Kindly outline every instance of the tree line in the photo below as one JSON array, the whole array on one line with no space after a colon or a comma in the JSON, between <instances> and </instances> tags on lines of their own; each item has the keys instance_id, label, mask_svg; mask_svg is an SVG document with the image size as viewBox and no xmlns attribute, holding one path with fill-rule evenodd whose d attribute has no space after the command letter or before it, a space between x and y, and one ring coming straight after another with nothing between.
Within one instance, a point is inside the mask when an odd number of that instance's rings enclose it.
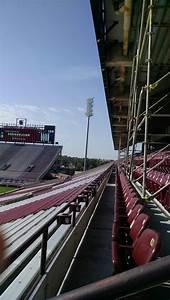
<instances>
[{"instance_id":1,"label":"tree line","mask_svg":"<svg viewBox=\"0 0 170 300\"><path fill-rule=\"evenodd\" d=\"M69 156L65 155L60 157L60 166L65 166L63 167L72 169L71 168L75 169L75 171L83 171L84 162L84 158L74 157ZM87 158L87 162L86 167L87 170L90 169L97 167L109 161L106 160L93 158Z\"/></svg>"}]
</instances>

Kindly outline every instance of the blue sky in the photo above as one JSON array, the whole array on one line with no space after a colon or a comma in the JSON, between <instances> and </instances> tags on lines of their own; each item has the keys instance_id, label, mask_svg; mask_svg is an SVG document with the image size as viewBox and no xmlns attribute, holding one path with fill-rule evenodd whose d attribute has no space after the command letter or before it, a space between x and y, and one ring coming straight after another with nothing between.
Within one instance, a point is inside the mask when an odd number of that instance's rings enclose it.
<instances>
[{"instance_id":1,"label":"blue sky","mask_svg":"<svg viewBox=\"0 0 170 300\"><path fill-rule=\"evenodd\" d=\"M86 99L89 97L94 97L94 117L91 118L88 156L100 158L114 158L115 153L113 147L109 122L106 104L93 25L89 2L88 0L2 0L0 3L0 101L1 105L0 114L0 122L15 122L15 117L27 117L28 123L49 124L56 124L56 140L63 145L63 154L83 157L84 151L86 124L86 119L84 113L86 105Z\"/></svg>"}]
</instances>

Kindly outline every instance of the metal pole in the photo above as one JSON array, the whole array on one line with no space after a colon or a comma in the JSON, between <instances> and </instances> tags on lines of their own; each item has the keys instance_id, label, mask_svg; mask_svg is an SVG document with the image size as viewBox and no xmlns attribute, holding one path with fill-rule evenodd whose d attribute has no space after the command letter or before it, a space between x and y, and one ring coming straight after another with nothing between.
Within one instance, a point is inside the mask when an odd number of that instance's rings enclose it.
<instances>
[{"instance_id":1,"label":"metal pole","mask_svg":"<svg viewBox=\"0 0 170 300\"><path fill-rule=\"evenodd\" d=\"M148 117L152 117L154 115L152 114L157 114L157 112L159 112L163 107L164 109L164 106L168 104L168 102L167 104L168 100L167 98L167 102L162 106L160 107L155 111L151 114L150 112L150 116L148 113ZM154 104L149 108L149 110L155 106L167 97L168 94L164 96L160 99ZM145 121L145 117L144 116L138 126L137 130L139 130ZM144 112L139 116L145 115L145 110ZM163 116L162 114L159 116Z\"/></svg>"},{"instance_id":2,"label":"metal pole","mask_svg":"<svg viewBox=\"0 0 170 300\"><path fill-rule=\"evenodd\" d=\"M132 93L133 95L132 91L133 83L134 74L134 70L136 58L135 56L133 59L132 69L131 76L130 90L129 99L128 115L127 125L128 131L127 144L126 159L127 161L129 154L129 139L131 131L131 125L132 119L131 121L132 115Z\"/></svg>"},{"instance_id":3,"label":"metal pole","mask_svg":"<svg viewBox=\"0 0 170 300\"><path fill-rule=\"evenodd\" d=\"M133 134L133 137L132 150L130 164L130 170L129 174L130 180L132 180L133 172L133 158L135 150L136 135L137 131L138 122L140 110L141 107L142 97L144 89L142 87L139 97L137 112L136 120Z\"/></svg>"},{"instance_id":4,"label":"metal pole","mask_svg":"<svg viewBox=\"0 0 170 300\"><path fill-rule=\"evenodd\" d=\"M138 46L136 56L136 60L135 73L134 77L133 94L133 100L134 104L133 111L133 116L135 119L136 113L137 97L137 82L139 67L139 63L140 59L139 55L141 46L142 38L143 26L144 20L145 4L145 0L143 0L142 7L142 11L140 27L139 34Z\"/></svg>"},{"instance_id":5,"label":"metal pole","mask_svg":"<svg viewBox=\"0 0 170 300\"><path fill-rule=\"evenodd\" d=\"M85 153L84 162L84 166L83 171L86 171L87 158L88 144L89 130L89 126L90 116L88 116L87 120L87 124L86 139Z\"/></svg>"},{"instance_id":6,"label":"metal pole","mask_svg":"<svg viewBox=\"0 0 170 300\"><path fill-rule=\"evenodd\" d=\"M115 275L87 285L76 289L66 293L62 294L57 297L50 298L49 300L83 300L81 299L91 300L120 299L124 299L129 296L137 294L145 290L147 290L159 285L164 282L169 280L170 276L170 256L166 256L146 264Z\"/></svg>"},{"instance_id":7,"label":"metal pole","mask_svg":"<svg viewBox=\"0 0 170 300\"><path fill-rule=\"evenodd\" d=\"M143 52L144 47L146 39L148 27L149 25L149 15L148 15L146 24L145 31L143 37L143 39L140 51L139 58L141 59Z\"/></svg>"},{"instance_id":8,"label":"metal pole","mask_svg":"<svg viewBox=\"0 0 170 300\"><path fill-rule=\"evenodd\" d=\"M44 232L43 231L42 242L41 258L40 270L40 274L43 275L45 274L46 267L46 263L47 249L48 233L48 226L46 226Z\"/></svg>"},{"instance_id":9,"label":"metal pole","mask_svg":"<svg viewBox=\"0 0 170 300\"><path fill-rule=\"evenodd\" d=\"M118 162L120 162L121 154L120 156L121 150L121 134L119 137L119 144L118 157Z\"/></svg>"},{"instance_id":10,"label":"metal pole","mask_svg":"<svg viewBox=\"0 0 170 300\"><path fill-rule=\"evenodd\" d=\"M158 104L163 100L169 95L169 93L167 94L162 97L152 105L149 107L150 110ZM145 111L141 113L140 116L140 117L144 115L145 113ZM167 100L168 100L168 99L167 98Z\"/></svg>"},{"instance_id":11,"label":"metal pole","mask_svg":"<svg viewBox=\"0 0 170 300\"><path fill-rule=\"evenodd\" d=\"M131 78L130 89L129 100L128 115L128 122L131 117L131 111L132 101L133 87L134 72L134 71L136 60L136 55L133 59L132 67Z\"/></svg>"},{"instance_id":12,"label":"metal pole","mask_svg":"<svg viewBox=\"0 0 170 300\"><path fill-rule=\"evenodd\" d=\"M137 51L135 58L133 59L132 72L131 80L130 97L130 105L128 115L128 119L129 123L128 128L128 132L127 149L127 153L126 157L128 160L129 150L130 138L131 132L132 118L135 117L136 113L136 105L137 89L136 89L138 73L139 66L139 62L140 58L139 56L142 40L142 36L144 20L145 3L146 1L144 0L142 3L142 12L140 25L139 36ZM132 82L133 79L133 84ZM131 114L130 112L131 109Z\"/></svg>"},{"instance_id":13,"label":"metal pole","mask_svg":"<svg viewBox=\"0 0 170 300\"><path fill-rule=\"evenodd\" d=\"M170 146L170 144L167 144L167 145L158 151L154 152L154 154L152 156L147 159L147 163L148 162L160 153L166 149ZM143 163L141 164L140 165L136 167L136 170L142 167L143 165Z\"/></svg>"},{"instance_id":14,"label":"metal pole","mask_svg":"<svg viewBox=\"0 0 170 300\"><path fill-rule=\"evenodd\" d=\"M162 187L153 194L152 195L148 197L148 199L152 199L161 192L165 189L170 185L170 182L169 182L164 186Z\"/></svg>"},{"instance_id":15,"label":"metal pole","mask_svg":"<svg viewBox=\"0 0 170 300\"><path fill-rule=\"evenodd\" d=\"M164 158L158 163L151 168L150 168L146 171L146 175L157 167L161 165L166 159L166 157ZM144 176L142 175L136 179L135 179L134 183L135 182L142 178Z\"/></svg>"},{"instance_id":16,"label":"metal pole","mask_svg":"<svg viewBox=\"0 0 170 300\"><path fill-rule=\"evenodd\" d=\"M170 72L167 72L167 73L155 82L151 85L154 86L156 86L164 79L169 76L170 76Z\"/></svg>"},{"instance_id":17,"label":"metal pole","mask_svg":"<svg viewBox=\"0 0 170 300\"><path fill-rule=\"evenodd\" d=\"M145 126L144 145L144 158L143 177L143 191L142 189L143 198L145 198L146 190L146 180L147 162L147 155L148 137L148 121L149 103L149 98L150 86L149 88L150 82L150 78L151 60L151 51L152 33L152 8L153 2L154 1L150 0L149 15L149 23L148 42L148 48L147 67L147 77L146 96L146 105L145 122Z\"/></svg>"}]
</instances>

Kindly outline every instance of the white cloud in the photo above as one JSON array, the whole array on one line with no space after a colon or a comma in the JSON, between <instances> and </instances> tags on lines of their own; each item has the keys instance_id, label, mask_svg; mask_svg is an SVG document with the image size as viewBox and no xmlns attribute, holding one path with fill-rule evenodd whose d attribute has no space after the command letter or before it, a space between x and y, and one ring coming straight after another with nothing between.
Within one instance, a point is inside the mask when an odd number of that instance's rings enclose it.
<instances>
[{"instance_id":1,"label":"white cloud","mask_svg":"<svg viewBox=\"0 0 170 300\"><path fill-rule=\"evenodd\" d=\"M85 112L85 108L81 107L79 107L76 109L80 112Z\"/></svg>"},{"instance_id":2,"label":"white cloud","mask_svg":"<svg viewBox=\"0 0 170 300\"><path fill-rule=\"evenodd\" d=\"M36 112L40 112L40 107L33 105L25 104L27 105L23 105L19 104L21 105L15 104L15 107L22 111L23 109L23 111Z\"/></svg>"},{"instance_id":3,"label":"white cloud","mask_svg":"<svg viewBox=\"0 0 170 300\"><path fill-rule=\"evenodd\" d=\"M54 107L49 107L48 110L55 113L59 113L61 111L59 110Z\"/></svg>"},{"instance_id":4,"label":"white cloud","mask_svg":"<svg viewBox=\"0 0 170 300\"><path fill-rule=\"evenodd\" d=\"M64 108L63 111L64 112L70 114L74 113L69 109Z\"/></svg>"},{"instance_id":5,"label":"white cloud","mask_svg":"<svg viewBox=\"0 0 170 300\"><path fill-rule=\"evenodd\" d=\"M41 106L41 107L28 104L16 104L16 103L11 105L9 104L1 104L0 115L0 123L8 122L9 123L15 123L16 118L27 118L29 124L30 123L36 123L34 124L40 123L42 124L47 123L45 124L54 123L58 123L62 117L62 114L69 115L69 120L74 122L74 112L71 110L67 108L60 109L60 110L54 107L49 107ZM66 117L65 115L65 119L68 119L68 116Z\"/></svg>"},{"instance_id":6,"label":"white cloud","mask_svg":"<svg viewBox=\"0 0 170 300\"><path fill-rule=\"evenodd\" d=\"M49 120L49 116L48 115L48 119L46 117L46 110L45 110L42 108L37 106L26 104L25 105L21 104L11 104L13 105L7 104L1 104L0 117L0 122L9 122L14 123L17 117L18 118L26 118L28 119L28 123L35 122L43 122L44 119L47 120Z\"/></svg>"},{"instance_id":7,"label":"white cloud","mask_svg":"<svg viewBox=\"0 0 170 300\"><path fill-rule=\"evenodd\" d=\"M70 123L75 126L79 126L79 123L76 121L71 121Z\"/></svg>"},{"instance_id":8,"label":"white cloud","mask_svg":"<svg viewBox=\"0 0 170 300\"><path fill-rule=\"evenodd\" d=\"M73 114L72 110L68 109L69 108L58 109L54 107L49 107L48 110L53 113L58 113L63 114L61 113Z\"/></svg>"}]
</instances>

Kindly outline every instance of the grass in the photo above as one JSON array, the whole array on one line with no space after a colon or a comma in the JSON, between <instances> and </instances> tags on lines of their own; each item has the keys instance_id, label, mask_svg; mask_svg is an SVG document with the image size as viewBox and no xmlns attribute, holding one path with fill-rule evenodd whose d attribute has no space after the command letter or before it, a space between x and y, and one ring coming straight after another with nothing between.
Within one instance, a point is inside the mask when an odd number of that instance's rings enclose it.
<instances>
[{"instance_id":1,"label":"grass","mask_svg":"<svg viewBox=\"0 0 170 300\"><path fill-rule=\"evenodd\" d=\"M10 185L10 187L6 186L0 186L0 194L6 193L12 191L16 190L16 188L15 187L11 187Z\"/></svg>"}]
</instances>

